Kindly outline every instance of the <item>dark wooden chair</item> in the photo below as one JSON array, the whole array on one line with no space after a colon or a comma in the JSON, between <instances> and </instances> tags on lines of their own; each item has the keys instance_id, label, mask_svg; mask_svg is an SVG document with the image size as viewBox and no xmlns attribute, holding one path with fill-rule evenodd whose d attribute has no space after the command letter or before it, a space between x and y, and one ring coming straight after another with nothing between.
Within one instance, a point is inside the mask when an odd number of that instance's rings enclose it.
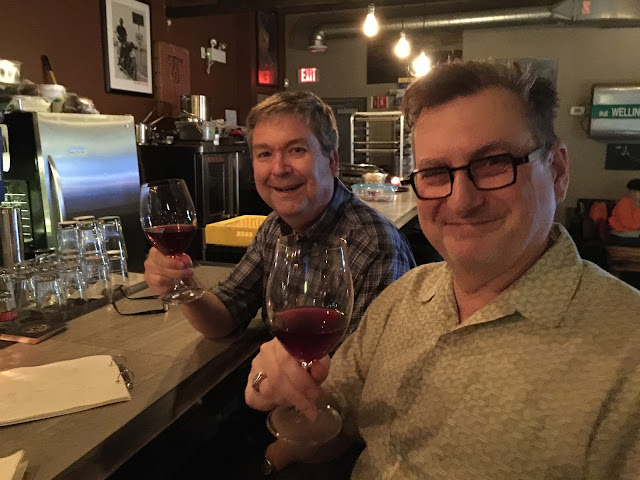
<instances>
[{"instance_id":1,"label":"dark wooden chair","mask_svg":"<svg viewBox=\"0 0 640 480\"><path fill-rule=\"evenodd\" d=\"M633 272L640 273L640 247L623 246L615 245L606 245L605 248L609 270L614 275L620 278L627 272Z\"/></svg>"},{"instance_id":2,"label":"dark wooden chair","mask_svg":"<svg viewBox=\"0 0 640 480\"><path fill-rule=\"evenodd\" d=\"M606 220L601 222L594 222L589 215L592 205L597 202L602 202L606 205L607 213L609 217L616 203L616 200L606 199L596 199L584 198L578 200L575 208L567 209L567 215L566 226L575 243L582 258L592 262L607 270L608 266L605 248L608 238L609 228Z\"/></svg>"}]
</instances>

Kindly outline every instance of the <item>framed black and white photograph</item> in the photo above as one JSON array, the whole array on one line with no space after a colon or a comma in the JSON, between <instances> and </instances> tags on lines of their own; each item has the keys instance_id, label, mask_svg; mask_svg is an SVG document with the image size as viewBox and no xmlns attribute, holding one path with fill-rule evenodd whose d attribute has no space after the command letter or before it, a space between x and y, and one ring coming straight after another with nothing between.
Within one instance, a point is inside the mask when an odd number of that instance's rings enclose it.
<instances>
[{"instance_id":1,"label":"framed black and white photograph","mask_svg":"<svg viewBox=\"0 0 640 480\"><path fill-rule=\"evenodd\" d=\"M122 93L145 96L153 96L152 73L151 31L150 24L150 8L148 4L135 0L102 0L102 18L105 77L106 91L110 93Z\"/></svg>"}]
</instances>

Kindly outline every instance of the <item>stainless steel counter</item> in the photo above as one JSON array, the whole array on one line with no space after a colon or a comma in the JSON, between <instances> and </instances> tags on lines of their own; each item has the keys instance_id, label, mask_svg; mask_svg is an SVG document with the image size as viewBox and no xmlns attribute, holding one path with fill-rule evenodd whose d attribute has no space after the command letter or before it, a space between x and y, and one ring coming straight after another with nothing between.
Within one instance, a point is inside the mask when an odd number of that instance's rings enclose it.
<instances>
[{"instance_id":1,"label":"stainless steel counter","mask_svg":"<svg viewBox=\"0 0 640 480\"><path fill-rule=\"evenodd\" d=\"M392 202L365 202L393 222L399 230L402 227L417 214L416 199L415 195L411 189L406 192L396 193Z\"/></svg>"},{"instance_id":2,"label":"stainless steel counter","mask_svg":"<svg viewBox=\"0 0 640 480\"><path fill-rule=\"evenodd\" d=\"M67 415L0 428L0 458L23 448L29 463L25 477L34 480L58 478L91 480L105 478L192 406L205 394L256 353L263 338L263 323L256 319L245 332L237 337L218 341L207 340L190 326L177 307L171 307L167 313L136 316L121 316L110 305L70 321L66 331L37 345L16 344L0 350L0 370L37 365L97 354L124 355L129 369L135 374L135 386L131 392L132 400ZM195 273L205 286L210 287L227 277L231 266L199 266ZM134 274L134 278L141 279L141 275Z\"/></svg>"}]
</instances>

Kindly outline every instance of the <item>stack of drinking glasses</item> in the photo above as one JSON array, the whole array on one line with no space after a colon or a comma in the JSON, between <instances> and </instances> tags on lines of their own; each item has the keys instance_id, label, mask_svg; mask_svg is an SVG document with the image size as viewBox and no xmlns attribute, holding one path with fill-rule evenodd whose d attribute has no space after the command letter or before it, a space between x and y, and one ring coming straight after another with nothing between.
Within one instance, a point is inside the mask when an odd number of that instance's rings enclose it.
<instances>
[{"instance_id":1,"label":"stack of drinking glasses","mask_svg":"<svg viewBox=\"0 0 640 480\"><path fill-rule=\"evenodd\" d=\"M0 270L0 321L7 321L16 319L22 310L28 313L34 311L60 313L65 306L77 306L91 299L104 297L111 299L112 287L119 285L128 285L128 276L126 251L120 218L116 216L103 217L98 219L90 216L82 216L72 220L59 222L57 235L58 247L36 250L34 259L15 264L12 269Z\"/></svg>"},{"instance_id":2,"label":"stack of drinking glasses","mask_svg":"<svg viewBox=\"0 0 640 480\"><path fill-rule=\"evenodd\" d=\"M109 294L114 286L127 284L128 276L126 250L120 218L116 216L109 216L96 219L90 216L83 216L67 222L60 222L58 233L58 253L66 259L65 263L71 267L79 266L85 283L88 298L97 298Z\"/></svg>"},{"instance_id":3,"label":"stack of drinking glasses","mask_svg":"<svg viewBox=\"0 0 640 480\"><path fill-rule=\"evenodd\" d=\"M119 216L105 216L99 218L99 231L103 244L109 269L111 283L114 287L118 285L128 285L127 253L122 228L121 220Z\"/></svg>"},{"instance_id":4,"label":"stack of drinking glasses","mask_svg":"<svg viewBox=\"0 0 640 480\"><path fill-rule=\"evenodd\" d=\"M66 304L67 300L64 294L63 283L59 273L59 259L55 252L48 249L44 251L36 251L36 258L16 264L13 268L0 276L0 303L4 320L15 320L21 311L37 310L45 314L51 313L58 314ZM15 313L10 314L12 305Z\"/></svg>"},{"instance_id":5,"label":"stack of drinking glasses","mask_svg":"<svg viewBox=\"0 0 640 480\"><path fill-rule=\"evenodd\" d=\"M87 287L87 293L89 298L99 298L110 294L111 287L107 257L96 219L83 219L77 221L77 228L79 240L79 260L82 265L83 274Z\"/></svg>"},{"instance_id":6,"label":"stack of drinking glasses","mask_svg":"<svg viewBox=\"0 0 640 480\"><path fill-rule=\"evenodd\" d=\"M14 293L12 278L5 269L0 269L0 322L15 320L17 317L17 311Z\"/></svg>"}]
</instances>

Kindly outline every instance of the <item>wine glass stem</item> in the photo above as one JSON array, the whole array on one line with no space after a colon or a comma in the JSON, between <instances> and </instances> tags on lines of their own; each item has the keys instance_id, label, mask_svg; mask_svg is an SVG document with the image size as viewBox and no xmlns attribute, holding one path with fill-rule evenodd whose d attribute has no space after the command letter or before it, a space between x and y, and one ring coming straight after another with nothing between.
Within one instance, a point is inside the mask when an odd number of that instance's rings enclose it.
<instances>
[{"instance_id":1,"label":"wine glass stem","mask_svg":"<svg viewBox=\"0 0 640 480\"><path fill-rule=\"evenodd\" d=\"M296 416L296 423L301 423L306 420L305 419L304 414L297 408L295 408ZM303 360L298 361L302 367L308 372L306 373L310 373L311 365L313 361L314 360L307 362Z\"/></svg>"}]
</instances>

